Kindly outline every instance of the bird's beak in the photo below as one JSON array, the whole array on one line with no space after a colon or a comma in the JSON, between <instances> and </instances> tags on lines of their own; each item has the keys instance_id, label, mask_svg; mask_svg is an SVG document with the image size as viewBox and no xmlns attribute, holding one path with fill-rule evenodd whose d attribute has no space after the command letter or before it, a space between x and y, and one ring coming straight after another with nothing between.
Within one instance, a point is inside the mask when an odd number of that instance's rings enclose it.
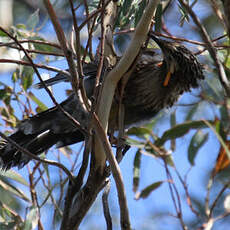
<instances>
[{"instance_id":1,"label":"bird's beak","mask_svg":"<svg viewBox=\"0 0 230 230\"><path fill-rule=\"evenodd\" d=\"M163 52L165 49L165 42L162 40L158 38L151 32L149 32L149 37L155 41L159 46L162 50Z\"/></svg>"},{"instance_id":2,"label":"bird's beak","mask_svg":"<svg viewBox=\"0 0 230 230\"><path fill-rule=\"evenodd\" d=\"M173 73L174 73L175 69L175 63L171 62L170 61L168 68L169 66L165 79L163 83L163 86L168 86L170 80ZM161 49L165 56L166 52L167 54L167 48L165 47L167 47L166 43L162 40L157 38L151 31L149 34L150 38L154 40L158 45Z\"/></svg>"}]
</instances>

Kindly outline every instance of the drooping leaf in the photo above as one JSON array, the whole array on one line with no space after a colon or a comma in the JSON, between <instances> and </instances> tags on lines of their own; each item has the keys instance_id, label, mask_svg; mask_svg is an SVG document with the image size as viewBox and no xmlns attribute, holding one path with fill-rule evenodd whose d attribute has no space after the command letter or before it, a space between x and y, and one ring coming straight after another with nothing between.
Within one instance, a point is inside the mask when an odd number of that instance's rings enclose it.
<instances>
[{"instance_id":1,"label":"drooping leaf","mask_svg":"<svg viewBox=\"0 0 230 230\"><path fill-rule=\"evenodd\" d=\"M228 128L230 124L229 123L229 116L228 111L226 106L221 106L219 110L220 111L221 119L220 119L222 124L223 124L224 127L228 126Z\"/></svg>"},{"instance_id":2,"label":"drooping leaf","mask_svg":"<svg viewBox=\"0 0 230 230\"><path fill-rule=\"evenodd\" d=\"M7 90L5 89L0 89L0 100L4 100L3 99L6 95L7 94Z\"/></svg>"},{"instance_id":3,"label":"drooping leaf","mask_svg":"<svg viewBox=\"0 0 230 230\"><path fill-rule=\"evenodd\" d=\"M30 202L30 199L26 196L25 196L23 192L17 188L6 181L0 180L0 185L4 190L5 188L6 192L10 192L22 199L28 202Z\"/></svg>"},{"instance_id":4,"label":"drooping leaf","mask_svg":"<svg viewBox=\"0 0 230 230\"><path fill-rule=\"evenodd\" d=\"M149 193L151 193L155 190L161 186L164 181L158 181L160 182L156 182L150 185L143 189L140 193L136 194L135 199L146 198L151 194Z\"/></svg>"},{"instance_id":5,"label":"drooping leaf","mask_svg":"<svg viewBox=\"0 0 230 230\"><path fill-rule=\"evenodd\" d=\"M189 22L189 18L188 14L186 10L183 6L179 5L178 5L180 13L181 13L180 24L180 26L184 26L183 25L185 21L188 22Z\"/></svg>"},{"instance_id":6,"label":"drooping leaf","mask_svg":"<svg viewBox=\"0 0 230 230\"><path fill-rule=\"evenodd\" d=\"M136 192L138 188L139 184L140 176L140 171L141 159L142 153L141 155L140 148L136 153L134 160L133 176L133 191Z\"/></svg>"},{"instance_id":7,"label":"drooping leaf","mask_svg":"<svg viewBox=\"0 0 230 230\"><path fill-rule=\"evenodd\" d=\"M220 120L217 118L215 118L215 123L214 121L215 127L216 132L220 135L220 137L224 140L226 140L226 136L227 136L226 132L225 132L222 120Z\"/></svg>"},{"instance_id":8,"label":"drooping leaf","mask_svg":"<svg viewBox=\"0 0 230 230\"><path fill-rule=\"evenodd\" d=\"M39 51L53 52L57 49L56 48L48 44L36 43L37 42L33 43L34 48ZM44 38L43 38L39 36L30 36L32 37L28 37L28 39L33 40L43 41L45 42ZM61 52L60 50L59 53Z\"/></svg>"},{"instance_id":9,"label":"drooping leaf","mask_svg":"<svg viewBox=\"0 0 230 230\"><path fill-rule=\"evenodd\" d=\"M161 138L158 139L155 143L155 145L160 146L161 146L168 140L175 139L179 137L184 136L188 131L189 133L190 129L194 129L207 128L207 126L204 121L200 120L196 121L188 121L184 123L180 124L179 124L168 130L164 132L164 133Z\"/></svg>"},{"instance_id":10,"label":"drooping leaf","mask_svg":"<svg viewBox=\"0 0 230 230\"><path fill-rule=\"evenodd\" d=\"M130 135L134 135L139 137L142 138L144 137L144 139L148 138L150 134L151 136L152 132L152 131L146 127L133 127L127 131L127 134Z\"/></svg>"},{"instance_id":11,"label":"drooping leaf","mask_svg":"<svg viewBox=\"0 0 230 230\"><path fill-rule=\"evenodd\" d=\"M142 0L139 5L138 4L137 10L135 14L135 19L134 24L135 28L138 23L141 17L142 16L147 3L147 2L146 0Z\"/></svg>"},{"instance_id":12,"label":"drooping leaf","mask_svg":"<svg viewBox=\"0 0 230 230\"><path fill-rule=\"evenodd\" d=\"M40 109L40 111L44 111L48 109L48 107L42 102L31 92L28 93L30 94L28 94L31 99L37 104Z\"/></svg>"},{"instance_id":13,"label":"drooping leaf","mask_svg":"<svg viewBox=\"0 0 230 230\"><path fill-rule=\"evenodd\" d=\"M155 14L155 30L156 32L160 32L162 27L162 16L163 10L161 2L160 5L159 3Z\"/></svg>"},{"instance_id":14,"label":"drooping leaf","mask_svg":"<svg viewBox=\"0 0 230 230\"><path fill-rule=\"evenodd\" d=\"M131 5L133 1L131 0L124 0L124 2L122 6L122 11L124 17L128 12L130 9Z\"/></svg>"},{"instance_id":15,"label":"drooping leaf","mask_svg":"<svg viewBox=\"0 0 230 230\"><path fill-rule=\"evenodd\" d=\"M8 36L4 31L0 30L0 37L8 37Z\"/></svg>"},{"instance_id":16,"label":"drooping leaf","mask_svg":"<svg viewBox=\"0 0 230 230\"><path fill-rule=\"evenodd\" d=\"M18 182L21 184L26 185L24 186L29 186L27 182L21 175L16 172L12 170L7 170L9 171L0 171L0 176L6 177Z\"/></svg>"},{"instance_id":17,"label":"drooping leaf","mask_svg":"<svg viewBox=\"0 0 230 230\"><path fill-rule=\"evenodd\" d=\"M25 91L26 90L33 84L33 77L34 71L32 67L27 67L26 65L23 69L22 74L22 85Z\"/></svg>"},{"instance_id":18,"label":"drooping leaf","mask_svg":"<svg viewBox=\"0 0 230 230\"><path fill-rule=\"evenodd\" d=\"M32 29L33 31L39 22L39 9L37 9L34 13L30 15L27 21L27 23L28 27Z\"/></svg>"},{"instance_id":19,"label":"drooping leaf","mask_svg":"<svg viewBox=\"0 0 230 230\"><path fill-rule=\"evenodd\" d=\"M188 150L188 157L189 161L193 166L194 164L194 160L197 154L197 153L199 150L204 144L208 139L208 133L205 133L205 134L200 130L198 130L193 136L189 145Z\"/></svg>"},{"instance_id":20,"label":"drooping leaf","mask_svg":"<svg viewBox=\"0 0 230 230\"><path fill-rule=\"evenodd\" d=\"M26 30L26 25L24 24L18 24L17 23L16 28Z\"/></svg>"},{"instance_id":21,"label":"drooping leaf","mask_svg":"<svg viewBox=\"0 0 230 230\"><path fill-rule=\"evenodd\" d=\"M173 127L176 125L176 114L175 110L172 114L171 112L170 119L170 126ZM175 139L172 139L170 145L171 143L171 147L170 147L172 151L174 151L176 147L176 143Z\"/></svg>"},{"instance_id":22,"label":"drooping leaf","mask_svg":"<svg viewBox=\"0 0 230 230\"><path fill-rule=\"evenodd\" d=\"M186 116L185 121L189 121L192 120L192 119L194 115L198 109L199 107L199 103L196 103L196 104L192 106L190 110L188 111Z\"/></svg>"},{"instance_id":23,"label":"drooping leaf","mask_svg":"<svg viewBox=\"0 0 230 230\"><path fill-rule=\"evenodd\" d=\"M140 141L129 138L127 138L126 141L127 144L133 146L137 147L138 148L144 148L145 144L145 143Z\"/></svg>"},{"instance_id":24,"label":"drooping leaf","mask_svg":"<svg viewBox=\"0 0 230 230\"><path fill-rule=\"evenodd\" d=\"M24 223L24 228L22 229L26 230L30 230L35 229L36 225L37 227L39 217L38 214L38 208L34 206L32 206L26 217L26 221Z\"/></svg>"}]
</instances>

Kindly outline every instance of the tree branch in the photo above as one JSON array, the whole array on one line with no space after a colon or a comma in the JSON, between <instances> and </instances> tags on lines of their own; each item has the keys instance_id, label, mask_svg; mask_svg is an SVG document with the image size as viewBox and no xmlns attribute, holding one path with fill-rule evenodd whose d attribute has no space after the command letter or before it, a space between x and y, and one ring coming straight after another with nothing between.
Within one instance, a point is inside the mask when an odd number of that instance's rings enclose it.
<instances>
[{"instance_id":1,"label":"tree branch","mask_svg":"<svg viewBox=\"0 0 230 230\"><path fill-rule=\"evenodd\" d=\"M129 68L135 59L141 47L145 40L156 8L160 0L151 0L147 6L141 19L137 26L137 27L132 40L128 48L119 62L109 73L105 80L102 90L98 113L98 117L101 123L104 130L107 131L108 122L110 110L115 90L118 82L124 74ZM103 146L101 144L100 140L96 137L96 150L97 148L96 155L96 168L100 168L102 172L104 170L105 164L106 159Z\"/></svg>"},{"instance_id":2,"label":"tree branch","mask_svg":"<svg viewBox=\"0 0 230 230\"><path fill-rule=\"evenodd\" d=\"M226 75L225 72L224 68L222 64L218 58L216 50L213 45L211 40L206 30L195 13L189 5L188 3L187 3L183 0L178 0L182 6L186 9L189 14L198 28L201 36L204 41L205 42L210 55L212 58L217 69L219 79L222 85L223 86L228 97L230 97L230 85Z\"/></svg>"}]
</instances>

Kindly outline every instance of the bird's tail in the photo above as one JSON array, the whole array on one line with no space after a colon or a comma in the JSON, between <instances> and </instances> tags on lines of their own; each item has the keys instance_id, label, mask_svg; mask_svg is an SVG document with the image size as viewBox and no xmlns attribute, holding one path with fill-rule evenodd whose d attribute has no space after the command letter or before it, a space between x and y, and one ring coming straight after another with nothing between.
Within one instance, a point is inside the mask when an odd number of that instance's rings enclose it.
<instances>
[{"instance_id":1,"label":"bird's tail","mask_svg":"<svg viewBox=\"0 0 230 230\"><path fill-rule=\"evenodd\" d=\"M82 141L84 140L84 135L80 131L56 106L50 109L27 119L21 122L19 126L17 131L9 137L9 138L15 142L23 148L29 151L34 155L38 155L45 151L55 144L59 147L61 147ZM20 168L27 164L31 158L27 155L21 151L14 145L4 140L0 141L0 167L6 170L12 167L17 166ZM76 97L73 95L61 104L65 111L72 115L75 119L80 120L81 124L87 123L87 114L81 109L83 108L78 108L78 103L76 103Z\"/></svg>"},{"instance_id":2,"label":"bird's tail","mask_svg":"<svg viewBox=\"0 0 230 230\"><path fill-rule=\"evenodd\" d=\"M62 74L64 73L60 73L58 74L54 77L44 81L44 83L45 83L47 87L62 82L68 82L69 80L68 75ZM34 84L33 86L35 89L39 89L44 88L44 85L41 83L36 83L38 84Z\"/></svg>"}]
</instances>

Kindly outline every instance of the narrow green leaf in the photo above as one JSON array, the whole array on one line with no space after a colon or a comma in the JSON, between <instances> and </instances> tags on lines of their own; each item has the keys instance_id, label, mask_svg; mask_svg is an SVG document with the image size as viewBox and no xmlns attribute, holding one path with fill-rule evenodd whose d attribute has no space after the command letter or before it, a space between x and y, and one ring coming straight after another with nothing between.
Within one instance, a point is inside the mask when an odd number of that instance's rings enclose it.
<instances>
[{"instance_id":1,"label":"narrow green leaf","mask_svg":"<svg viewBox=\"0 0 230 230\"><path fill-rule=\"evenodd\" d=\"M31 99L36 103L41 110L42 111L44 111L48 109L48 107L42 102L31 92L28 93L30 94L28 94Z\"/></svg>"},{"instance_id":2,"label":"narrow green leaf","mask_svg":"<svg viewBox=\"0 0 230 230\"><path fill-rule=\"evenodd\" d=\"M38 223L39 216L38 215L38 208L34 206L33 205L30 209L29 213L27 214L25 223L24 224L24 228L22 229L26 230L30 230L35 229Z\"/></svg>"},{"instance_id":3,"label":"narrow green leaf","mask_svg":"<svg viewBox=\"0 0 230 230\"><path fill-rule=\"evenodd\" d=\"M26 30L26 25L24 24L17 24L16 27L17 29L21 29Z\"/></svg>"},{"instance_id":4,"label":"narrow green leaf","mask_svg":"<svg viewBox=\"0 0 230 230\"><path fill-rule=\"evenodd\" d=\"M222 120L215 120L215 127L216 131L221 137L224 141L226 140L227 136L227 135L224 129L226 128L223 126Z\"/></svg>"},{"instance_id":5,"label":"narrow green leaf","mask_svg":"<svg viewBox=\"0 0 230 230\"><path fill-rule=\"evenodd\" d=\"M24 186L29 186L26 180L18 173L12 170L7 170L9 171L0 171L0 176L6 177L18 182L21 184L26 185Z\"/></svg>"},{"instance_id":6,"label":"narrow green leaf","mask_svg":"<svg viewBox=\"0 0 230 230\"><path fill-rule=\"evenodd\" d=\"M58 53L61 53L61 51L54 47L48 44L33 43L33 45L36 50L49 52L53 52L58 50ZM28 39L33 40L45 41L45 39L39 36L29 36Z\"/></svg>"},{"instance_id":7,"label":"narrow green leaf","mask_svg":"<svg viewBox=\"0 0 230 230\"><path fill-rule=\"evenodd\" d=\"M17 81L19 77L19 73L18 68L17 70L13 72L12 77L13 78L11 78L14 83L17 82Z\"/></svg>"},{"instance_id":8,"label":"narrow green leaf","mask_svg":"<svg viewBox=\"0 0 230 230\"><path fill-rule=\"evenodd\" d=\"M178 5L180 13L181 13L180 24L180 26L184 26L183 25L185 21L188 22L189 22L189 17L185 8L180 5Z\"/></svg>"},{"instance_id":9,"label":"narrow green leaf","mask_svg":"<svg viewBox=\"0 0 230 230\"><path fill-rule=\"evenodd\" d=\"M17 223L14 221L10 221L5 223L0 222L0 229L3 230L17 229L16 226Z\"/></svg>"},{"instance_id":10,"label":"narrow green leaf","mask_svg":"<svg viewBox=\"0 0 230 230\"><path fill-rule=\"evenodd\" d=\"M148 186L144 189L135 197L136 199L143 198L147 198L150 194L151 193L155 190L160 187L163 182L164 181L158 181L160 182L156 182Z\"/></svg>"},{"instance_id":11,"label":"narrow green leaf","mask_svg":"<svg viewBox=\"0 0 230 230\"><path fill-rule=\"evenodd\" d=\"M208 133L204 134L201 130L197 130L197 131L193 136L190 142L188 149L188 159L191 164L194 165L194 161L198 151L205 143L208 139Z\"/></svg>"},{"instance_id":12,"label":"narrow green leaf","mask_svg":"<svg viewBox=\"0 0 230 230\"><path fill-rule=\"evenodd\" d=\"M140 179L140 173L141 157L142 155L139 148L138 151L136 153L134 160L133 176L133 191L136 192L138 188Z\"/></svg>"},{"instance_id":13,"label":"narrow green leaf","mask_svg":"<svg viewBox=\"0 0 230 230\"><path fill-rule=\"evenodd\" d=\"M3 99L6 95L7 94L7 90L5 89L0 89L0 100L4 100Z\"/></svg>"},{"instance_id":14,"label":"narrow green leaf","mask_svg":"<svg viewBox=\"0 0 230 230\"><path fill-rule=\"evenodd\" d=\"M197 121L188 121L184 123L180 124L179 124L168 130L164 132L164 133L161 138L158 139L155 143L155 145L160 146L161 146L168 140L175 139L179 137L184 136L188 131L189 133L190 129L194 129L207 128L207 126L205 122L201 120ZM210 122L212 123L211 120Z\"/></svg>"},{"instance_id":15,"label":"narrow green leaf","mask_svg":"<svg viewBox=\"0 0 230 230\"><path fill-rule=\"evenodd\" d=\"M221 122L228 123L229 119L228 111L226 107L227 106L221 106L219 110L220 112L221 118Z\"/></svg>"},{"instance_id":16,"label":"narrow green leaf","mask_svg":"<svg viewBox=\"0 0 230 230\"><path fill-rule=\"evenodd\" d=\"M27 23L28 27L32 29L33 31L39 22L39 9L37 9L34 13L30 15L27 21Z\"/></svg>"},{"instance_id":17,"label":"narrow green leaf","mask_svg":"<svg viewBox=\"0 0 230 230\"><path fill-rule=\"evenodd\" d=\"M134 146L138 148L144 148L145 144L145 143L140 141L129 138L127 138L126 141L127 144L130 145Z\"/></svg>"},{"instance_id":18,"label":"narrow green leaf","mask_svg":"<svg viewBox=\"0 0 230 230\"><path fill-rule=\"evenodd\" d=\"M176 112L175 111L171 113L170 118L170 123L171 127L174 127L176 124Z\"/></svg>"},{"instance_id":19,"label":"narrow green leaf","mask_svg":"<svg viewBox=\"0 0 230 230\"><path fill-rule=\"evenodd\" d=\"M0 37L8 37L8 35L4 32L1 30L0 31Z\"/></svg>"},{"instance_id":20,"label":"narrow green leaf","mask_svg":"<svg viewBox=\"0 0 230 230\"><path fill-rule=\"evenodd\" d=\"M20 190L6 181L0 180L0 185L4 190L5 188L6 192L10 192L22 199L28 202L30 202L30 199L24 195L24 193Z\"/></svg>"},{"instance_id":21,"label":"narrow green leaf","mask_svg":"<svg viewBox=\"0 0 230 230\"><path fill-rule=\"evenodd\" d=\"M159 5L158 3L158 5L155 16L155 30L156 32L160 32L162 27L162 16L163 10L161 2Z\"/></svg>"},{"instance_id":22,"label":"narrow green leaf","mask_svg":"<svg viewBox=\"0 0 230 230\"><path fill-rule=\"evenodd\" d=\"M176 124L176 113L175 110L172 114L171 112L170 119L170 123L171 127L174 127ZM170 148L173 152L174 151L176 147L176 143L175 139L172 139L170 145L171 145Z\"/></svg>"},{"instance_id":23,"label":"narrow green leaf","mask_svg":"<svg viewBox=\"0 0 230 230\"><path fill-rule=\"evenodd\" d=\"M192 107L188 112L186 116L185 121L189 121L192 120L192 119L194 115L198 109L199 107L199 103L196 103L196 104L192 106Z\"/></svg>"},{"instance_id":24,"label":"narrow green leaf","mask_svg":"<svg viewBox=\"0 0 230 230\"><path fill-rule=\"evenodd\" d=\"M128 136L129 135L133 135L144 138L145 139L149 137L150 134L151 136L152 132L152 131L146 127L133 127L127 131Z\"/></svg>"},{"instance_id":25,"label":"narrow green leaf","mask_svg":"<svg viewBox=\"0 0 230 230\"><path fill-rule=\"evenodd\" d=\"M144 10L146 6L146 2L147 4L146 0L142 0L140 4L139 4L137 8L137 12L135 14L135 23L134 21L135 28L138 23L143 14Z\"/></svg>"},{"instance_id":26,"label":"narrow green leaf","mask_svg":"<svg viewBox=\"0 0 230 230\"><path fill-rule=\"evenodd\" d=\"M124 0L124 2L122 6L122 12L124 16L127 14L130 9L131 5L133 1L131 0Z\"/></svg>"},{"instance_id":27,"label":"narrow green leaf","mask_svg":"<svg viewBox=\"0 0 230 230\"><path fill-rule=\"evenodd\" d=\"M21 79L23 88L26 90L33 84L33 77L34 71L32 67L30 67L24 66L22 73L22 77Z\"/></svg>"}]
</instances>

